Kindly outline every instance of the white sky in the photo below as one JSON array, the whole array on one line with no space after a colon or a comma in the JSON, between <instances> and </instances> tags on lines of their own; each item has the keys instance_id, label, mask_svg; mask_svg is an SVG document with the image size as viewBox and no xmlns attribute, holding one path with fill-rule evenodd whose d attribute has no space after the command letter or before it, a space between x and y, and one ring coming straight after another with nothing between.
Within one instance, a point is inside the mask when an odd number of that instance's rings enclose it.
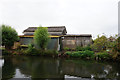
<instances>
[{"instance_id":1,"label":"white sky","mask_svg":"<svg viewBox=\"0 0 120 80\"><path fill-rule=\"evenodd\" d=\"M118 1L120 1L120 0L0 0L0 24L4 24L12 26L14 28L15 28L19 35L21 35L24 29L25 29L32 26L32 27L35 26L35 27L40 25L45 26L66 26L68 34L92 34L93 38L97 36L99 34L105 33L107 35L114 35L118 33Z\"/></svg>"}]
</instances>

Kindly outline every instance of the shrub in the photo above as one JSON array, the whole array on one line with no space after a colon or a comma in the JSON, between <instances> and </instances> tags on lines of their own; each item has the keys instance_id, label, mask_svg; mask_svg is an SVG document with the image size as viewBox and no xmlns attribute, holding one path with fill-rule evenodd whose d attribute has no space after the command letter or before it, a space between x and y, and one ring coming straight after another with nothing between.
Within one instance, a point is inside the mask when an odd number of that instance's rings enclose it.
<instances>
[{"instance_id":1,"label":"shrub","mask_svg":"<svg viewBox=\"0 0 120 80\"><path fill-rule=\"evenodd\" d=\"M58 55L58 51L54 50L45 50L47 51L43 51L43 55L50 56L57 56Z\"/></svg>"},{"instance_id":2,"label":"shrub","mask_svg":"<svg viewBox=\"0 0 120 80\"><path fill-rule=\"evenodd\" d=\"M70 50L70 48L66 47L63 49L66 51Z\"/></svg>"},{"instance_id":3,"label":"shrub","mask_svg":"<svg viewBox=\"0 0 120 80\"><path fill-rule=\"evenodd\" d=\"M98 52L97 54L96 52L96 57L98 57L100 59L111 59L111 55L109 53L105 52Z\"/></svg>"},{"instance_id":4,"label":"shrub","mask_svg":"<svg viewBox=\"0 0 120 80\"><path fill-rule=\"evenodd\" d=\"M91 52L91 50L90 46L83 47L79 46L77 46L76 49L76 51L81 51L90 50Z\"/></svg>"},{"instance_id":5,"label":"shrub","mask_svg":"<svg viewBox=\"0 0 120 80\"><path fill-rule=\"evenodd\" d=\"M2 55L11 55L11 53L5 49L3 50L2 51Z\"/></svg>"},{"instance_id":6,"label":"shrub","mask_svg":"<svg viewBox=\"0 0 120 80\"><path fill-rule=\"evenodd\" d=\"M84 48L80 46L77 46L76 49L76 51L84 51Z\"/></svg>"},{"instance_id":7,"label":"shrub","mask_svg":"<svg viewBox=\"0 0 120 80\"><path fill-rule=\"evenodd\" d=\"M94 53L95 52L87 50L82 52L83 53L82 56L85 57L93 57Z\"/></svg>"},{"instance_id":8,"label":"shrub","mask_svg":"<svg viewBox=\"0 0 120 80\"><path fill-rule=\"evenodd\" d=\"M38 50L36 49L35 48L31 43L30 45L29 43L28 48L25 52L25 54L30 55L37 55L38 54Z\"/></svg>"},{"instance_id":9,"label":"shrub","mask_svg":"<svg viewBox=\"0 0 120 80\"><path fill-rule=\"evenodd\" d=\"M74 57L87 58L88 57L93 58L94 56L94 52L93 51L85 50L86 51L81 51L69 52L69 51L64 54L66 54L70 56L70 57Z\"/></svg>"}]
</instances>

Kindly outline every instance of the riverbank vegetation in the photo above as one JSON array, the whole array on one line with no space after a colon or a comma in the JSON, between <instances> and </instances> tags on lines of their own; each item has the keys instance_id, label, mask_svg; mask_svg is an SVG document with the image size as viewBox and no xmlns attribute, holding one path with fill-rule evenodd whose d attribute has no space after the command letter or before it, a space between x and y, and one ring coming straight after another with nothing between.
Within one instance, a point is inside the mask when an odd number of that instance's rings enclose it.
<instances>
[{"instance_id":1,"label":"riverbank vegetation","mask_svg":"<svg viewBox=\"0 0 120 80\"><path fill-rule=\"evenodd\" d=\"M102 60L120 60L120 37L115 36L111 36L108 38L104 35L100 36L98 36L94 41L93 39L93 44L88 46L83 47L77 46L75 51L69 51L69 48L65 48L65 52L66 50L65 54L69 57L76 57L89 59Z\"/></svg>"},{"instance_id":2,"label":"riverbank vegetation","mask_svg":"<svg viewBox=\"0 0 120 80\"><path fill-rule=\"evenodd\" d=\"M95 39L91 45L85 46L78 46L73 50L72 50L67 47L64 48L63 51L59 52L55 50L47 50L47 48L46 47L50 39L49 36L47 28L43 27L38 27L38 28L35 32L34 42L28 45L27 48L23 48L19 47L18 49L12 49L11 47L13 46L14 42L18 40L19 39L16 31L14 31L16 30L12 28L9 26L3 25L1 26L2 28L2 46L6 47L5 48L1 48L3 52L2 53L3 55L7 54L5 55L25 55L38 56L38 55L42 56L65 57L69 58L71 57L88 59L103 60L120 60L120 37L116 36L110 36L108 39L105 35L99 36Z\"/></svg>"}]
</instances>

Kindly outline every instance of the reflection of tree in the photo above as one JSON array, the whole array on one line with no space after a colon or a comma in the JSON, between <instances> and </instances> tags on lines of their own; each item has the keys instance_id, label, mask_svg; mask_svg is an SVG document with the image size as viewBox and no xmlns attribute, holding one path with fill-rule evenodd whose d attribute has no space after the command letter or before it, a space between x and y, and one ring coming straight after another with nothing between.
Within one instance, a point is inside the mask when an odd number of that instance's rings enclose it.
<instances>
[{"instance_id":1,"label":"reflection of tree","mask_svg":"<svg viewBox=\"0 0 120 80\"><path fill-rule=\"evenodd\" d=\"M11 57L5 57L4 60L4 66L2 68L2 80L4 80L6 77L8 79L13 78L13 77L15 73L15 66L13 64L11 59L9 58Z\"/></svg>"},{"instance_id":2,"label":"reflection of tree","mask_svg":"<svg viewBox=\"0 0 120 80\"><path fill-rule=\"evenodd\" d=\"M58 62L59 60L51 58L36 57L29 57L23 56L20 58L14 58L14 62L17 67L19 68L21 73L32 77L33 78L63 78L64 76L65 75L61 75L60 76L59 71L58 65L59 67Z\"/></svg>"},{"instance_id":3,"label":"reflection of tree","mask_svg":"<svg viewBox=\"0 0 120 80\"><path fill-rule=\"evenodd\" d=\"M47 57L46 58L40 57L28 56L30 57L26 56L18 56L20 57L15 56L17 57L13 57L11 58L7 57L5 58L5 62L3 68L3 78L12 78L15 73L15 68L18 68L22 74L24 74L26 76L31 76L32 80L36 79L37 78L37 80L38 80L38 78L57 78L57 79L59 78L64 80L64 75L69 75L79 77L91 77L91 75L93 75L97 78L100 77L100 78L105 76L107 78L117 78L116 74L119 73L120 73L120 68L119 70L120 64L117 63L99 62L84 60L69 60L59 59L55 59ZM118 77L119 79L119 76Z\"/></svg>"},{"instance_id":4,"label":"reflection of tree","mask_svg":"<svg viewBox=\"0 0 120 80\"><path fill-rule=\"evenodd\" d=\"M55 60L51 58L44 58L46 59L42 58L37 59L35 58L33 63L32 70L32 78L58 78L62 77L59 73L58 67L57 60Z\"/></svg>"},{"instance_id":5,"label":"reflection of tree","mask_svg":"<svg viewBox=\"0 0 120 80\"><path fill-rule=\"evenodd\" d=\"M91 77L91 75L94 75L94 77L99 78L104 78L104 76L107 78L116 78L116 75L113 74L116 74L118 71L113 67L111 66L115 64L105 63L107 64L103 63L98 62L100 63L90 61L76 60L65 60L64 62L63 60L62 66L63 74L72 75L72 76L85 77ZM118 67L117 68L118 70Z\"/></svg>"}]
</instances>

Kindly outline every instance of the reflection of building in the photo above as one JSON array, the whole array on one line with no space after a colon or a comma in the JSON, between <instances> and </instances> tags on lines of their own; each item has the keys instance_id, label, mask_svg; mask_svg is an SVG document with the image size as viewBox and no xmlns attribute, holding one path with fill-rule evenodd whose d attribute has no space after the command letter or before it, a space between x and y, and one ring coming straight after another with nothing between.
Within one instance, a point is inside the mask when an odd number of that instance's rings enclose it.
<instances>
[{"instance_id":1,"label":"reflection of building","mask_svg":"<svg viewBox=\"0 0 120 80\"><path fill-rule=\"evenodd\" d=\"M67 32L66 27L64 26L55 26L51 27L46 27L48 28L48 32L51 36L50 35L51 39L47 47L47 49L52 49L59 50L64 48L67 47L71 49L76 48L76 46L86 46L90 44L91 44L92 40L92 36L90 34L86 34L82 35L83 34L76 35L72 35L74 34L70 35L66 34ZM38 27L30 27L25 30L23 32L24 35L18 36L20 37L20 41L21 45L27 45L33 42L34 33L37 28Z\"/></svg>"}]
</instances>

